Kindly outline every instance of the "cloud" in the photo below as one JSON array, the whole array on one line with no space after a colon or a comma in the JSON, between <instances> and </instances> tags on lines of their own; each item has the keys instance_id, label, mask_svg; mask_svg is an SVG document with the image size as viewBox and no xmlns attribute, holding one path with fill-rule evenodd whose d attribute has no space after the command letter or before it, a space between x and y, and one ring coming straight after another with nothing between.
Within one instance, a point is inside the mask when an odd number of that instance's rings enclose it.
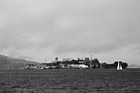
<instances>
[{"instance_id":1,"label":"cloud","mask_svg":"<svg viewBox=\"0 0 140 93\"><path fill-rule=\"evenodd\" d=\"M139 7L138 2L126 1L128 2L122 2L118 1L116 5L116 3L114 3L107 7L95 10L96 11L90 11L96 14L97 10L99 15L97 16L91 15L93 16L89 18L89 16L85 14L86 17L85 18L86 21L85 24L83 20L82 22L80 21L85 19L84 18L81 18L79 22L76 24L81 24L78 29L74 29L77 33L77 30L79 34L78 34L74 37L64 40L62 44L60 44L56 50L56 52L60 53L73 51L86 52L98 53L99 52L105 52L110 50L115 49L122 47L124 47L135 44L140 44L139 42L140 38L139 38L138 34L140 34L139 29L140 19L140 14L138 10ZM77 20L79 19L77 18L76 18Z\"/></svg>"},{"instance_id":2,"label":"cloud","mask_svg":"<svg viewBox=\"0 0 140 93\"><path fill-rule=\"evenodd\" d=\"M61 55L74 52L75 53L85 54L92 53L100 54L119 49L122 49L126 47L135 45L138 46L140 45L139 40L140 42L139 33L140 18L139 5L140 1L124 0L104 0L106 1L100 0L59 0L60 1L54 0L5 0L1 0L0 3L0 51L6 51L10 49L10 51L18 51L21 55L29 52L30 51L29 55L33 55L32 52L37 51L41 54L44 54L42 50L49 51L51 46L51 53L49 52L51 56L60 54Z\"/></svg>"}]
</instances>

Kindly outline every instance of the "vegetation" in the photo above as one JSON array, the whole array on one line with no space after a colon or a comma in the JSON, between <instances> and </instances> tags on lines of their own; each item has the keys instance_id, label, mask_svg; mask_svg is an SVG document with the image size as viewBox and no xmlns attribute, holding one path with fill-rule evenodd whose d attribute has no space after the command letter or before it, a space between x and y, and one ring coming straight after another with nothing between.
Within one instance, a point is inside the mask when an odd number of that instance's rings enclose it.
<instances>
[{"instance_id":1,"label":"vegetation","mask_svg":"<svg viewBox=\"0 0 140 93\"><path fill-rule=\"evenodd\" d=\"M118 62L122 67L122 69L126 69L128 65L126 62L118 61L117 61L112 64L102 63L98 62L100 61L96 58L92 60L82 60L84 59L80 60L81 59L75 60L61 61L57 61L50 63L45 63L44 65L48 66L50 68L58 68L56 69L65 68L82 68L77 66L82 64L84 65L89 67L88 68L98 69L96 68L100 69L98 68L111 69L116 69L118 65Z\"/></svg>"},{"instance_id":2,"label":"vegetation","mask_svg":"<svg viewBox=\"0 0 140 93\"><path fill-rule=\"evenodd\" d=\"M54 69L67 68L91 68L95 69L99 68L112 69L118 68L117 67L118 64L119 62L123 69L125 69L129 66L128 65L126 62L118 61L115 62L111 64L104 63L100 63L100 61L96 58L92 60L88 59L90 58L81 59L79 58L76 60L72 59L74 60L66 60L58 61L58 57L56 57L54 62L48 63L39 63L31 61L27 61L23 59L20 59L12 58L2 55L0 55L0 69L26 69L24 68L31 69L44 69L42 68L47 69L45 68L49 69L48 68L52 69L56 68Z\"/></svg>"},{"instance_id":3,"label":"vegetation","mask_svg":"<svg viewBox=\"0 0 140 93\"><path fill-rule=\"evenodd\" d=\"M125 69L129 66L128 65L126 62L118 61L116 61L112 64L102 63L101 66L102 64L102 68L112 69L113 68L117 68L118 64L119 62L123 69Z\"/></svg>"}]
</instances>

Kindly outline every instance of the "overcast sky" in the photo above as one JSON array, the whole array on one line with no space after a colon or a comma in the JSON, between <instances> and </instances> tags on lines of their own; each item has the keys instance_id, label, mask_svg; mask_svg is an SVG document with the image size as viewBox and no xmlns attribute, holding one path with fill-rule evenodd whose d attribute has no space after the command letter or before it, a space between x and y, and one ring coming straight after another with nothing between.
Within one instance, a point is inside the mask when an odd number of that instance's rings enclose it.
<instances>
[{"instance_id":1,"label":"overcast sky","mask_svg":"<svg viewBox=\"0 0 140 93\"><path fill-rule=\"evenodd\" d=\"M29 60L33 60L42 62L46 59L48 62L52 60L57 56L60 60L64 58L90 57L91 53L94 58L99 58L100 62L114 63L114 61L121 60L131 64L135 63L140 65L140 4L140 0L0 0L0 53L11 57L28 59Z\"/></svg>"}]
</instances>

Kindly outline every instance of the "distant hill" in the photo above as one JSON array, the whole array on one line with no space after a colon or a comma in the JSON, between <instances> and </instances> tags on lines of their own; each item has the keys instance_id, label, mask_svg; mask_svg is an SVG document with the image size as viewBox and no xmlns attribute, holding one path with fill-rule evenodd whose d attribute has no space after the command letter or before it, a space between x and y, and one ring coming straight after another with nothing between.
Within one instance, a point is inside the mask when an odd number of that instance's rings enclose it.
<instances>
[{"instance_id":1,"label":"distant hill","mask_svg":"<svg viewBox=\"0 0 140 93\"><path fill-rule=\"evenodd\" d=\"M24 69L26 66L26 64L40 64L40 63L32 61L27 61L23 59L13 58L8 57L3 55L0 55L0 69Z\"/></svg>"},{"instance_id":2,"label":"distant hill","mask_svg":"<svg viewBox=\"0 0 140 93\"><path fill-rule=\"evenodd\" d=\"M133 64L131 64L127 66L129 67L127 68L140 68L140 65Z\"/></svg>"}]
</instances>

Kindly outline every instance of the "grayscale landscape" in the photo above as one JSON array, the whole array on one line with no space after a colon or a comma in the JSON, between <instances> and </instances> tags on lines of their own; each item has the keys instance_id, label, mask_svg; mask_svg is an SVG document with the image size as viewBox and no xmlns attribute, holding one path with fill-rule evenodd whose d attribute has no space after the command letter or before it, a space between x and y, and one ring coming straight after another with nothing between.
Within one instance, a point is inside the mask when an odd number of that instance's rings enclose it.
<instances>
[{"instance_id":1,"label":"grayscale landscape","mask_svg":"<svg viewBox=\"0 0 140 93\"><path fill-rule=\"evenodd\" d=\"M0 93L140 93L140 0L0 0Z\"/></svg>"}]
</instances>

